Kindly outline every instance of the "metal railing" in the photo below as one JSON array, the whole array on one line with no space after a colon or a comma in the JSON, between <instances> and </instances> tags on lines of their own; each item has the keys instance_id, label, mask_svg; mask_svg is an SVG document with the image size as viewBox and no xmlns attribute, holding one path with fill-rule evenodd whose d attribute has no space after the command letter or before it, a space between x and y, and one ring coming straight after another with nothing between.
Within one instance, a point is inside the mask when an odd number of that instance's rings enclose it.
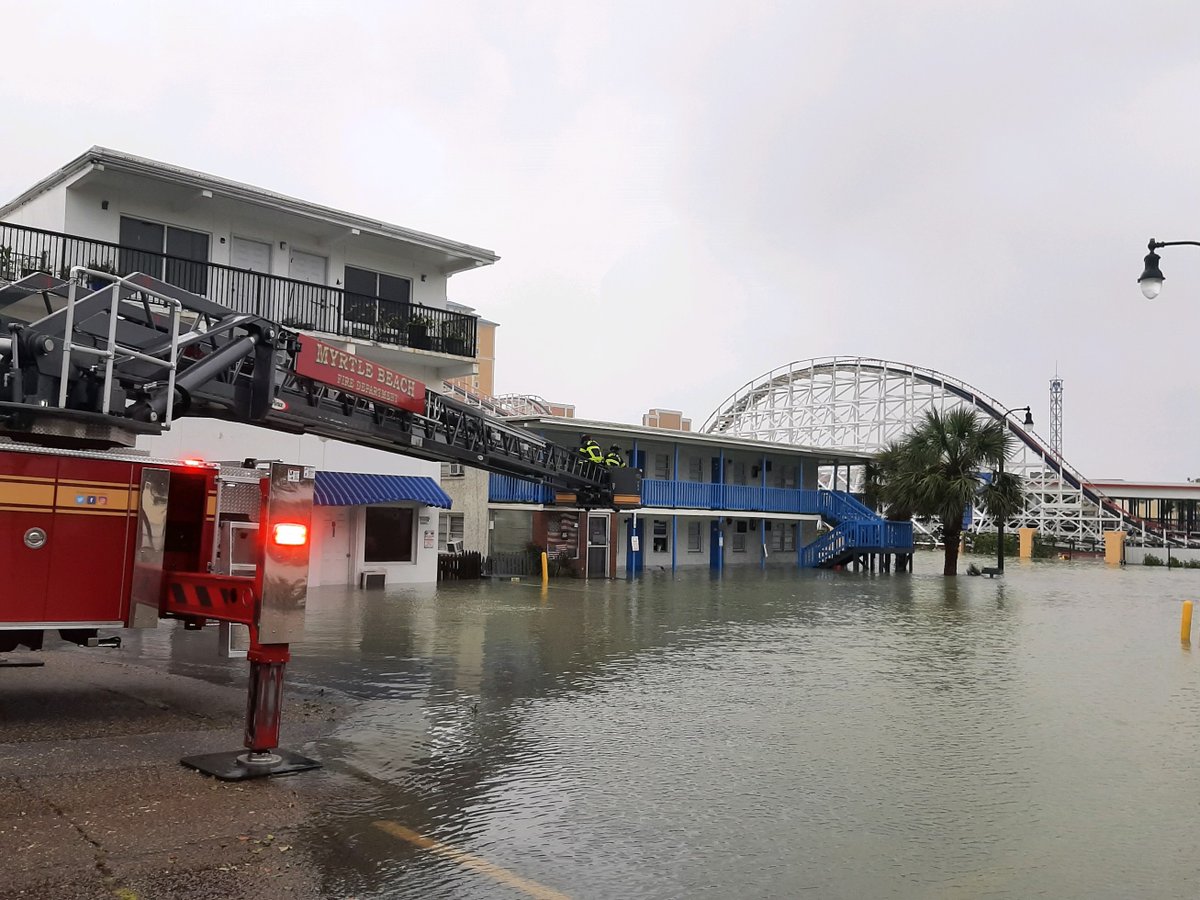
<instances>
[{"instance_id":1,"label":"metal railing","mask_svg":"<svg viewBox=\"0 0 1200 900\"><path fill-rule=\"evenodd\" d=\"M817 513L827 520L833 523L839 523L848 521L881 519L878 514L860 502L851 494L839 491L819 490Z\"/></svg>"},{"instance_id":2,"label":"metal railing","mask_svg":"<svg viewBox=\"0 0 1200 900\"><path fill-rule=\"evenodd\" d=\"M818 513L817 490L808 490L661 479L642 479L642 498L644 506L653 507L794 513Z\"/></svg>"},{"instance_id":3,"label":"metal railing","mask_svg":"<svg viewBox=\"0 0 1200 900\"><path fill-rule=\"evenodd\" d=\"M879 516L851 495L844 492L819 489L798 489L660 479L642 479L642 503L644 507L725 511L768 512L819 515L832 524L850 521L883 521ZM554 491L546 486L517 477L494 474L489 477L489 498L490 502L553 503Z\"/></svg>"},{"instance_id":4,"label":"metal railing","mask_svg":"<svg viewBox=\"0 0 1200 900\"><path fill-rule=\"evenodd\" d=\"M874 520L856 520L844 522L800 550L800 567L814 568L819 567L849 553L886 552L913 552L913 530L911 522L895 522L878 519Z\"/></svg>"},{"instance_id":5,"label":"metal railing","mask_svg":"<svg viewBox=\"0 0 1200 900\"><path fill-rule=\"evenodd\" d=\"M492 473L489 477L489 487L488 496L489 502L503 502L544 504L553 502L555 493L550 486L516 477Z\"/></svg>"},{"instance_id":6,"label":"metal railing","mask_svg":"<svg viewBox=\"0 0 1200 900\"><path fill-rule=\"evenodd\" d=\"M415 303L405 303L348 292L338 288L207 262L200 262L98 240L0 222L0 280L13 281L35 272L44 272L66 280L75 266L123 276L140 271L236 310L254 314L298 330L309 330L469 358L477 354L477 317Z\"/></svg>"}]
</instances>

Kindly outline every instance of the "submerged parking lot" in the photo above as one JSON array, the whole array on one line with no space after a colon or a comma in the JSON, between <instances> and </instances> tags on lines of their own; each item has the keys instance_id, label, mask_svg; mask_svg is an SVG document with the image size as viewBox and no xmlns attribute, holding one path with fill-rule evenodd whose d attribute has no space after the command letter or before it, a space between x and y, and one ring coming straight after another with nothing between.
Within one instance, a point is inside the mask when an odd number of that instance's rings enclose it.
<instances>
[{"instance_id":1,"label":"submerged parking lot","mask_svg":"<svg viewBox=\"0 0 1200 900\"><path fill-rule=\"evenodd\" d=\"M306 639L295 647L289 678L298 696L346 698L345 711L322 725L284 720L284 744L321 757L325 770L274 781L262 796L291 794L304 813L287 834L320 895L334 897L572 897L789 896L840 897L1192 897L1200 863L1192 831L1200 785L1188 770L1200 743L1200 652L1179 647L1179 602L1200 590L1200 578L1189 572L1111 570L1096 562L1010 563L1006 579L942 579L931 556L913 576L810 572L649 574L638 582L469 583L380 591L324 588L310 592ZM216 658L215 635L163 628L127 639L121 657L175 677L240 688L245 664Z\"/></svg>"}]
</instances>

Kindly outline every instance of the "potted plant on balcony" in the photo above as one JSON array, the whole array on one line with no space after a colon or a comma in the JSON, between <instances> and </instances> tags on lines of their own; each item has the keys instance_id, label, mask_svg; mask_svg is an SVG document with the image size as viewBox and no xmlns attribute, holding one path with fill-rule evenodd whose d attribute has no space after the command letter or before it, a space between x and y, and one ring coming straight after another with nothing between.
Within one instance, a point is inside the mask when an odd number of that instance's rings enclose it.
<instances>
[{"instance_id":1,"label":"potted plant on balcony","mask_svg":"<svg viewBox=\"0 0 1200 900\"><path fill-rule=\"evenodd\" d=\"M110 264L106 262L101 262L93 259L88 262L86 268L96 271L103 272L112 275L116 275L116 269ZM90 291L97 291L107 286L112 283L107 279L96 276L88 276L87 286Z\"/></svg>"},{"instance_id":2,"label":"potted plant on balcony","mask_svg":"<svg viewBox=\"0 0 1200 900\"><path fill-rule=\"evenodd\" d=\"M378 341L399 345L403 343L401 336L404 329L404 321L401 313L380 312Z\"/></svg>"},{"instance_id":3,"label":"potted plant on balcony","mask_svg":"<svg viewBox=\"0 0 1200 900\"><path fill-rule=\"evenodd\" d=\"M469 319L456 317L444 322L441 330L442 348L445 353L464 357L471 355L468 351L471 333Z\"/></svg>"},{"instance_id":4,"label":"potted plant on balcony","mask_svg":"<svg viewBox=\"0 0 1200 900\"><path fill-rule=\"evenodd\" d=\"M408 346L417 349L431 349L432 345L429 332L434 323L431 317L417 313L409 317L407 326Z\"/></svg>"}]
</instances>

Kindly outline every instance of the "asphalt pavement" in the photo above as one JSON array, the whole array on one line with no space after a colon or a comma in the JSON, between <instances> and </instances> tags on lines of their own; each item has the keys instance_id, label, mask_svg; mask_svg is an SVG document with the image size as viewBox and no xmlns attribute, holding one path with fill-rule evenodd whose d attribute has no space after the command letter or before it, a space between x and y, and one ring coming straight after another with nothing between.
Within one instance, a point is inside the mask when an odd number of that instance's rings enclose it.
<instances>
[{"instance_id":1,"label":"asphalt pavement","mask_svg":"<svg viewBox=\"0 0 1200 900\"><path fill-rule=\"evenodd\" d=\"M319 871L293 838L313 811L295 790L294 778L321 780L323 771L235 783L218 781L180 765L180 757L242 748L246 692L139 664L128 651L62 645L42 652L8 654L7 660L42 660L42 668L0 668L0 861L0 898L24 898L149 900L323 898ZM282 745L300 751L331 729L348 708L347 700L289 685L285 688Z\"/></svg>"}]
</instances>

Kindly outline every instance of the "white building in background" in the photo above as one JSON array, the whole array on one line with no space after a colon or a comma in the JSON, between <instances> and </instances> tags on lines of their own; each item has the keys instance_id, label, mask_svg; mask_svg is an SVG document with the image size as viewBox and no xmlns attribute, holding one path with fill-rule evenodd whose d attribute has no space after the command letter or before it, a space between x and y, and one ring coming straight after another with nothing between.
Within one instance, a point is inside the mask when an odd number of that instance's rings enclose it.
<instances>
[{"instance_id":1,"label":"white building in background","mask_svg":"<svg viewBox=\"0 0 1200 900\"><path fill-rule=\"evenodd\" d=\"M411 376L439 390L445 379L475 377L480 347L478 317L447 301L449 277L496 262L494 252L225 179L96 146L0 207L0 283L40 270L64 277L74 264L121 273L143 271L229 307L259 314ZM440 505L448 502L439 487L440 465L309 435L289 435L245 425L187 418L177 421L169 434L138 443L154 455L222 460L281 459L316 466L321 473L346 473L347 478L326 479L333 504L317 507L313 527L312 584L354 583L364 570L383 570L389 582L433 582L436 570ZM355 476L389 475L391 482Z\"/></svg>"}]
</instances>

